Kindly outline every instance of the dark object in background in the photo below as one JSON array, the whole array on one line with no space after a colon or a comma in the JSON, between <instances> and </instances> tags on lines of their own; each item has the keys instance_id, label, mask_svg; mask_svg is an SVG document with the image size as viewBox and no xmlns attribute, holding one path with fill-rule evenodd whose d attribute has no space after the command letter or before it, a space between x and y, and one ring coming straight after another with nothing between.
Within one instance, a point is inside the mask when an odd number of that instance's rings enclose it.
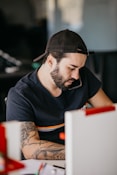
<instances>
[{"instance_id":1,"label":"dark object in background","mask_svg":"<svg viewBox=\"0 0 117 175\"><path fill-rule=\"evenodd\" d=\"M105 52L101 51L102 52L94 52L94 54L90 54L88 59L87 60L86 64L89 68L97 77L98 78L102 81L102 87L105 92L110 98L114 103L117 103L117 51L109 51Z\"/></svg>"},{"instance_id":2,"label":"dark object in background","mask_svg":"<svg viewBox=\"0 0 117 175\"><path fill-rule=\"evenodd\" d=\"M47 21L44 17L44 19L40 19L35 25L27 28L27 27L21 24L9 24L5 15L1 9L0 10L0 49L19 59L32 60L39 55L44 52L47 40L48 35L47 34Z\"/></svg>"}]
</instances>

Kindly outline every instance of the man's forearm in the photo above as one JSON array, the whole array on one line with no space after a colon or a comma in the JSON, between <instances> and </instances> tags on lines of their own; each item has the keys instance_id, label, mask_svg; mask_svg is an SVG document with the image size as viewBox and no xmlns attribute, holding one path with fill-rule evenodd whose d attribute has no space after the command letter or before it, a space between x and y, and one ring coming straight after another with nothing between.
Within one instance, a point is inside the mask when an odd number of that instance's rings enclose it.
<instances>
[{"instance_id":1,"label":"man's forearm","mask_svg":"<svg viewBox=\"0 0 117 175\"><path fill-rule=\"evenodd\" d=\"M34 123L32 122L22 122L21 137L21 148L25 158L28 159L37 159L58 160L64 160L65 158L65 146L61 144L59 144L52 142L44 140L40 140L37 129L36 128Z\"/></svg>"},{"instance_id":2,"label":"man's forearm","mask_svg":"<svg viewBox=\"0 0 117 175\"><path fill-rule=\"evenodd\" d=\"M64 160L65 158L65 149L64 145L59 144L43 140L38 140L40 141L37 141L33 143L29 143L22 148L23 154L24 152L24 156L28 159L33 158L31 159L36 159L51 160Z\"/></svg>"}]
</instances>

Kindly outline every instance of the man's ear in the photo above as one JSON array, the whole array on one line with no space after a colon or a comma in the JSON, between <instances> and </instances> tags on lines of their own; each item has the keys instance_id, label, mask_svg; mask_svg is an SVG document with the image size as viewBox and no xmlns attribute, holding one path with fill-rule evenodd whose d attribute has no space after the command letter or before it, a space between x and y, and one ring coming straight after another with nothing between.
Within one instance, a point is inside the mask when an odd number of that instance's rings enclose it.
<instances>
[{"instance_id":1,"label":"man's ear","mask_svg":"<svg viewBox=\"0 0 117 175\"><path fill-rule=\"evenodd\" d=\"M56 62L54 61L56 61L54 57L50 54L49 56L48 54L47 61L48 65L51 66Z\"/></svg>"}]
</instances>

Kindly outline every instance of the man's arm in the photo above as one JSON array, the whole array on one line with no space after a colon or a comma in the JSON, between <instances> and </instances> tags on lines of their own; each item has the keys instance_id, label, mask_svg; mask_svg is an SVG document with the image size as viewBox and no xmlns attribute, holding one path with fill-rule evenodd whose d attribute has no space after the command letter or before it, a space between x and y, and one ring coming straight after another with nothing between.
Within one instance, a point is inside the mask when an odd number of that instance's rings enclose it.
<instances>
[{"instance_id":1,"label":"man's arm","mask_svg":"<svg viewBox=\"0 0 117 175\"><path fill-rule=\"evenodd\" d=\"M39 136L38 131L34 123L35 122L22 122L21 137L21 148L25 158L28 159L32 159L55 160L64 160L65 158L65 146L61 144L59 144L52 142L44 140L40 140Z\"/></svg>"}]
</instances>

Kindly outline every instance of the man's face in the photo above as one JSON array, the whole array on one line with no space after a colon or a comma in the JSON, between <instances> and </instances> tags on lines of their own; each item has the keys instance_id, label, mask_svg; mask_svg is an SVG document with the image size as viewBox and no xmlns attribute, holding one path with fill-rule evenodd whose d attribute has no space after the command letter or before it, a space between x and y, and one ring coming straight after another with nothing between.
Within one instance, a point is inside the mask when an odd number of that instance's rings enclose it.
<instances>
[{"instance_id":1,"label":"man's face","mask_svg":"<svg viewBox=\"0 0 117 175\"><path fill-rule=\"evenodd\" d=\"M55 66L51 72L51 76L53 80L57 87L63 90L65 90L69 88L74 81L79 79L80 75L79 74L79 69L83 67L85 65L86 59L86 55L77 53L67 53L65 57L61 59L61 61L55 65Z\"/></svg>"}]
</instances>

